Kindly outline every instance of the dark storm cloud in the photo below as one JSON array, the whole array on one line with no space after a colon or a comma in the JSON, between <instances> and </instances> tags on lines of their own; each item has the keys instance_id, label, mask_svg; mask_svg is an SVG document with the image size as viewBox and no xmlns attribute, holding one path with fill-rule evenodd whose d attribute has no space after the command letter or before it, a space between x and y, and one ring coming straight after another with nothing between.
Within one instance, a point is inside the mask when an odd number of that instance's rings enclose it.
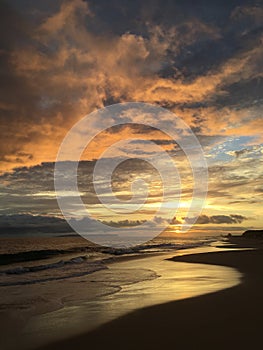
<instances>
[{"instance_id":1,"label":"dark storm cloud","mask_svg":"<svg viewBox=\"0 0 263 350\"><path fill-rule=\"evenodd\" d=\"M261 32L262 21L259 14L256 21L254 18L258 8L257 1L215 1L211 2L207 0L195 2L191 1L138 1L128 2L119 0L109 2L105 1L89 1L90 9L95 15L88 24L89 28L95 31L99 30L105 33L111 32L119 36L128 31L145 37L149 36L149 25L163 27L165 31L176 25L178 35L176 41L181 38L184 43L176 53L170 52L172 62L176 62L176 69L167 63L159 73L163 77L174 76L177 70L188 79L193 79L196 75L201 75L213 69L232 56L253 45ZM214 35L210 35L209 31L204 29L204 24L209 24L214 30ZM188 36L191 40L184 40ZM195 40L191 41L195 35Z\"/></svg>"},{"instance_id":2,"label":"dark storm cloud","mask_svg":"<svg viewBox=\"0 0 263 350\"><path fill-rule=\"evenodd\" d=\"M47 82L47 78L39 73L29 78L23 74L17 72L16 65L14 61L16 51L22 56L24 51L35 47L41 54L45 54L46 49L44 45L40 45L34 38L36 27L40 23L33 23L27 20L24 15L12 8L10 4L2 1L0 4L0 112L1 132L0 159L2 164L7 163L17 165L37 162L29 147L24 151L22 146L46 142L47 135L49 132L46 127L47 123L52 126L53 131L56 132L56 113L58 113L58 107L52 105L52 111L48 113L43 104L45 99L48 100L48 96L52 91L44 92ZM29 56L28 63L34 66L34 61L31 62ZM55 97L50 97L51 101ZM57 101L58 106L61 103ZM69 106L69 113L71 109Z\"/></svg>"},{"instance_id":3,"label":"dark storm cloud","mask_svg":"<svg viewBox=\"0 0 263 350\"><path fill-rule=\"evenodd\" d=\"M0 235L11 234L34 234L41 233L61 233L72 232L72 230L65 220L57 217L45 216L38 215L36 216L28 214L21 214L17 215L0 215Z\"/></svg>"},{"instance_id":4,"label":"dark storm cloud","mask_svg":"<svg viewBox=\"0 0 263 350\"><path fill-rule=\"evenodd\" d=\"M29 120L33 121L33 113L36 103L36 95L32 90L29 82L15 73L11 61L13 46L22 47L28 40L30 29L30 25L6 3L1 1L0 6L0 97L1 144L0 151L0 156L1 160L10 161L6 157L11 154L17 154L20 150L20 144L25 143L34 135L31 133L27 135L22 133L16 136L16 141L12 142L15 128L23 130L23 124Z\"/></svg>"},{"instance_id":5,"label":"dark storm cloud","mask_svg":"<svg viewBox=\"0 0 263 350\"><path fill-rule=\"evenodd\" d=\"M261 107L263 103L263 77L256 77L250 80L244 80L235 83L228 86L222 87L222 90L226 93L216 96L215 97L214 103L220 106L242 106L242 108L247 108L252 105ZM261 64L262 66L263 55L261 58ZM262 69L260 65L258 69Z\"/></svg>"},{"instance_id":6,"label":"dark storm cloud","mask_svg":"<svg viewBox=\"0 0 263 350\"><path fill-rule=\"evenodd\" d=\"M24 234L31 235L29 234L50 233L54 234L71 233L75 233L65 219L60 217L44 215L18 214L16 215L0 215L0 234ZM88 218L84 218L78 221L79 227L83 232L88 231L94 232L94 228L97 226L94 220ZM76 220L73 218L68 221L73 222ZM135 224L130 223L130 227ZM118 224L121 226L121 223Z\"/></svg>"},{"instance_id":7,"label":"dark storm cloud","mask_svg":"<svg viewBox=\"0 0 263 350\"><path fill-rule=\"evenodd\" d=\"M159 24L165 24L169 26L175 23L184 23L186 19L189 19L197 17L201 20L223 25L227 23L228 18L234 9L238 6L251 4L255 4L257 1L232 0L234 1L218 0L214 0L212 6L210 0L201 0L197 2L190 0L179 0L175 1L167 0L147 0L143 1L139 0L135 0L131 2L128 0L114 0L110 2L106 0L97 1L95 0L89 0L88 2L93 13L97 14L104 26L105 30L116 30L116 33L120 34L130 29L136 30L139 24L143 25L142 20ZM114 21L118 22L115 27L111 28ZM90 25L92 29L93 21ZM97 27L97 22L96 24L94 31Z\"/></svg>"}]
</instances>

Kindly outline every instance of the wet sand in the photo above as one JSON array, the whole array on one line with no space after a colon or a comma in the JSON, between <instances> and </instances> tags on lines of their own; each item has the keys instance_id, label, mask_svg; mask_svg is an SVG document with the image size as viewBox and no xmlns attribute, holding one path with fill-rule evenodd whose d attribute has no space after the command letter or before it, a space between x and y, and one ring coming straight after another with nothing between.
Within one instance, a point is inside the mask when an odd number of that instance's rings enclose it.
<instances>
[{"instance_id":1,"label":"wet sand","mask_svg":"<svg viewBox=\"0 0 263 350\"><path fill-rule=\"evenodd\" d=\"M220 265L234 268L240 271L244 276L241 284L221 291L200 296L153 306L137 310L101 326L95 330L75 337L40 348L45 350L60 349L103 349L107 348L114 349L160 349L166 347L177 349L181 348L188 349L230 349L261 348L262 340L263 302L263 249L257 250L226 251L178 256L171 259L177 262L183 262Z\"/></svg>"}]
</instances>

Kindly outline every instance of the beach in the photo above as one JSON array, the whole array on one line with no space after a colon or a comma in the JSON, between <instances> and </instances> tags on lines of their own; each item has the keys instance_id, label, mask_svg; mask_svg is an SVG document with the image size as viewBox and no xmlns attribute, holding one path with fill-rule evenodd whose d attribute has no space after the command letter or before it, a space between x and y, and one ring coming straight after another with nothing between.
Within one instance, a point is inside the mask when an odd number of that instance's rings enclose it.
<instances>
[{"instance_id":1,"label":"beach","mask_svg":"<svg viewBox=\"0 0 263 350\"><path fill-rule=\"evenodd\" d=\"M34 252L34 257L38 254L41 259L14 263L12 269L2 266L1 305L0 319L2 332L1 341L1 348L8 350L21 349L21 350L85 349L91 346L97 349L111 348L144 349L156 349L164 346L183 347L187 349L233 348L247 346L255 347L260 339L261 316L263 311L261 298L263 285L262 241L235 237L216 241L207 239L197 244L191 240L161 241L138 248L130 254L116 255L108 254L92 250L81 241L63 238L64 246L59 243L61 239L36 241L33 246L43 250ZM52 256L43 260L44 252ZM54 255L59 245L60 255ZM16 259L21 258L19 250ZM43 249L53 247L52 251Z\"/></svg>"},{"instance_id":2,"label":"beach","mask_svg":"<svg viewBox=\"0 0 263 350\"><path fill-rule=\"evenodd\" d=\"M178 256L171 259L175 262L181 262L195 264L206 264L231 267L241 272L243 277L240 284L220 291L144 308L122 316L101 326L94 330L75 337L54 343L40 348L44 350L61 349L86 349L92 347L98 349L113 348L118 349L122 348L131 349L159 349L163 347L194 349L209 349L256 348L262 341L262 324L263 304L262 300L263 284L263 249L243 250L234 250ZM242 244L242 248L250 246L249 242Z\"/></svg>"},{"instance_id":3,"label":"beach","mask_svg":"<svg viewBox=\"0 0 263 350\"><path fill-rule=\"evenodd\" d=\"M173 256L221 249L215 247L218 238L209 236L197 237L185 236L163 237L129 248L118 249L94 245L79 236L63 236L54 237L24 237L2 238L0 246L0 304L1 349L18 349L25 350L32 349L92 331L100 326L131 312L147 307L223 289L239 283L240 273L231 268L199 264L176 263L170 260Z\"/></svg>"}]
</instances>

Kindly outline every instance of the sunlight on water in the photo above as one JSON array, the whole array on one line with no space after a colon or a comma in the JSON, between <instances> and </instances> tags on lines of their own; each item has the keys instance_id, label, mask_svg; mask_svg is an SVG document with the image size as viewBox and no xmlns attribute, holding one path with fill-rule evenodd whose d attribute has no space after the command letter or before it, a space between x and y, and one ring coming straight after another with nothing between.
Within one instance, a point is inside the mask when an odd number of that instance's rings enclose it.
<instances>
[{"instance_id":1,"label":"sunlight on water","mask_svg":"<svg viewBox=\"0 0 263 350\"><path fill-rule=\"evenodd\" d=\"M128 260L121 262L110 264L108 270L98 271L92 275L92 287L97 284L99 288L120 286L115 293L106 293L94 299L77 306L75 304L56 311L32 318L25 330L27 337L30 341L31 345L38 345L65 337L72 336L95 328L100 325L137 309L163 303L192 297L225 289L239 284L242 276L239 272L231 268L218 266L198 264L193 264L164 260L173 256L176 254L166 254L162 256L149 257L146 259ZM89 292L89 285L85 284L87 295ZM78 287L76 282L76 294Z\"/></svg>"}]
</instances>

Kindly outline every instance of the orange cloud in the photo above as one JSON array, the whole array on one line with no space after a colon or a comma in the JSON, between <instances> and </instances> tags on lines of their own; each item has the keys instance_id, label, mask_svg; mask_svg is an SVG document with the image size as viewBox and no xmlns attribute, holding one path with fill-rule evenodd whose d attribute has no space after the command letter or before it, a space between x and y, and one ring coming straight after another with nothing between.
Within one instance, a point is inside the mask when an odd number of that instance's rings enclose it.
<instances>
[{"instance_id":1,"label":"orange cloud","mask_svg":"<svg viewBox=\"0 0 263 350\"><path fill-rule=\"evenodd\" d=\"M193 44L201 34L212 40L218 40L222 37L219 29L195 19L165 30L161 25L148 24L148 36L127 33L117 36L112 34L102 35L88 31L84 21L94 16L87 3L80 0L63 2L60 10L41 23L32 35L31 41L21 49L15 48L11 53L10 63L17 78L25 82L34 102L24 101L25 105L13 113L22 113L18 124L16 119L10 123L14 140L22 153L32 154L32 159L23 159L26 164L47 160L54 160L60 143L69 128L82 117L95 109L117 101L141 101L168 105L191 125L195 125L196 116L200 117L203 132L212 135L219 132L223 135L235 135L252 134L260 127L260 117L248 120L245 112L238 112L228 107L218 109L212 102L214 95L226 95L225 86L243 80L252 79L260 75L256 64L262 55L262 46L253 47L238 53L204 74L187 80L177 69L176 55L180 54L181 47L184 43ZM175 76L161 76L160 72L169 50L175 54L174 62ZM14 159L13 163L9 161L3 164L3 168L17 165L15 154L18 150L16 146L8 155L9 159ZM192 108L183 107L186 104L208 102L208 106ZM2 102L3 110L16 109L14 105ZM180 33L184 25L184 36ZM237 10L235 16L241 11Z\"/></svg>"}]
</instances>

